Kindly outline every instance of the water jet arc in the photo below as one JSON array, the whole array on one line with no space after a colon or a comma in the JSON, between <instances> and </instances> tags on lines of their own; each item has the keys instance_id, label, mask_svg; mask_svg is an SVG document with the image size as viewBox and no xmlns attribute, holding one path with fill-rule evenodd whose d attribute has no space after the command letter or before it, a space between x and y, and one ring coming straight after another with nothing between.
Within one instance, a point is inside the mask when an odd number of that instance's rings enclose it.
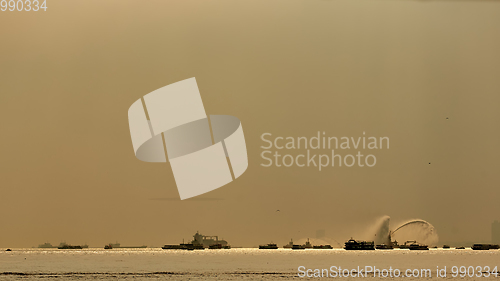
<instances>
[{"instance_id":1,"label":"water jet arc","mask_svg":"<svg viewBox=\"0 0 500 281\"><path fill-rule=\"evenodd\" d=\"M435 228L428 222L423 220L412 220L414 221L410 221L401 225L393 231L391 232L391 236L392 235L400 229L406 226L413 224L423 224L427 225L433 229Z\"/></svg>"}]
</instances>

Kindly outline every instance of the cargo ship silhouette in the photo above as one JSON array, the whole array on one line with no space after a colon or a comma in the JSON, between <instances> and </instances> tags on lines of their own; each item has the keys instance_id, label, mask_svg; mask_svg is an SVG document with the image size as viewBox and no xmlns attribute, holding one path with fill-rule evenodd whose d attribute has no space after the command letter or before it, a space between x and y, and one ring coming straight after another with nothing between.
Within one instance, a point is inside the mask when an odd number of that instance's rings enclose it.
<instances>
[{"instance_id":1,"label":"cargo ship silhouette","mask_svg":"<svg viewBox=\"0 0 500 281\"><path fill-rule=\"evenodd\" d=\"M201 234L197 231L195 235L193 235L193 240L189 243L184 243L176 245L164 245L161 249L172 250L204 250L205 248L212 249L229 249L231 248L227 241L219 238L218 236L205 236Z\"/></svg>"}]
</instances>

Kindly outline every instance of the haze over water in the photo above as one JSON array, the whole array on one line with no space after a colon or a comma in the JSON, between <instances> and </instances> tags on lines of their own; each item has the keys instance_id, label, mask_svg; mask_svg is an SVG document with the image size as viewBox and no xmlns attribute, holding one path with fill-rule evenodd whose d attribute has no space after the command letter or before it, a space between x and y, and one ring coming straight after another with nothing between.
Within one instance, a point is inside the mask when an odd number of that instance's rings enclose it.
<instances>
[{"instance_id":1,"label":"haze over water","mask_svg":"<svg viewBox=\"0 0 500 281\"><path fill-rule=\"evenodd\" d=\"M154 279L191 280L278 280L297 279L298 267L303 265L307 268L329 268L333 266L350 269L367 266L374 266L381 269L391 267L402 270L430 268L434 279L436 266L442 268L446 266L449 275L452 266L500 266L500 251L485 251L433 249L426 251L395 250L383 251L346 251L341 249L325 250L307 250L297 251L288 249L264 250L244 248L224 250L185 251L179 250L163 250L158 248L144 249L119 249L118 250L90 249L81 250L33 249L15 249L11 252L0 251L0 280L47 280L59 278L66 280L114 280L123 279L146 280ZM423 280L419 278L404 278L408 280ZM493 277L480 279L492 281Z\"/></svg>"},{"instance_id":2,"label":"haze over water","mask_svg":"<svg viewBox=\"0 0 500 281\"><path fill-rule=\"evenodd\" d=\"M341 242L363 231L375 218L388 213L395 220L420 218L434 224L442 241L490 241L490 223L500 218L499 189L500 152L498 141L500 70L500 1L237 0L135 1L51 0L46 12L2 12L0 19L0 80L1 159L0 164L0 221L10 228L0 234L0 247L31 247L43 242L100 245L115 241L131 245L160 245L179 242L199 230L204 235L219 235L234 245L250 247L271 241L284 244L290 239L313 238L317 230L325 230L327 236ZM242 122L249 156L249 168L237 181L202 196L181 202L169 164L142 163L133 153L126 111L134 101L157 88L195 76L208 114L236 115ZM331 167L320 172L316 167L263 167L261 134L271 133L273 137L313 137L320 131L335 137L389 136L391 149L377 150L375 167ZM355 148L341 154L356 154Z\"/></svg>"}]
</instances>

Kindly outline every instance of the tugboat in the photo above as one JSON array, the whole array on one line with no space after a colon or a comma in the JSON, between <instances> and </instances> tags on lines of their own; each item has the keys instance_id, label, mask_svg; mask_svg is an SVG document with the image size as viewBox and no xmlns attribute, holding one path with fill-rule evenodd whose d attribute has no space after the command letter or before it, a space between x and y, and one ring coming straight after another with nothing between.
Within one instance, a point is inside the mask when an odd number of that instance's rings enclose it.
<instances>
[{"instance_id":1,"label":"tugboat","mask_svg":"<svg viewBox=\"0 0 500 281\"><path fill-rule=\"evenodd\" d=\"M491 244L475 244L472 246L472 250L486 250L495 249L499 249L500 247L499 245Z\"/></svg>"},{"instance_id":2,"label":"tugboat","mask_svg":"<svg viewBox=\"0 0 500 281\"><path fill-rule=\"evenodd\" d=\"M395 249L400 248L400 246L397 241L396 239L395 241L393 241L391 242L391 246Z\"/></svg>"},{"instance_id":3,"label":"tugboat","mask_svg":"<svg viewBox=\"0 0 500 281\"><path fill-rule=\"evenodd\" d=\"M56 248L61 249L82 249L82 246L77 245L75 246L67 244L64 242L63 242Z\"/></svg>"},{"instance_id":4,"label":"tugboat","mask_svg":"<svg viewBox=\"0 0 500 281\"><path fill-rule=\"evenodd\" d=\"M292 248L294 244L293 243L293 239L291 239L291 241L287 244L283 246L283 248L287 248L291 249Z\"/></svg>"},{"instance_id":5,"label":"tugboat","mask_svg":"<svg viewBox=\"0 0 500 281\"><path fill-rule=\"evenodd\" d=\"M303 246L305 247L303 248L309 249L313 248L313 246L310 242L309 239L309 237L306 242Z\"/></svg>"},{"instance_id":6,"label":"tugboat","mask_svg":"<svg viewBox=\"0 0 500 281\"><path fill-rule=\"evenodd\" d=\"M38 245L38 248L58 248L52 245L52 244L47 242L47 243L42 244Z\"/></svg>"},{"instance_id":7,"label":"tugboat","mask_svg":"<svg viewBox=\"0 0 500 281\"><path fill-rule=\"evenodd\" d=\"M291 241L287 244L282 247L286 249L300 250L305 249L305 245L301 245L293 244L293 239L291 239Z\"/></svg>"},{"instance_id":8,"label":"tugboat","mask_svg":"<svg viewBox=\"0 0 500 281\"><path fill-rule=\"evenodd\" d=\"M327 244L328 245L315 245L314 244L313 249L333 249L333 247L332 246Z\"/></svg>"},{"instance_id":9,"label":"tugboat","mask_svg":"<svg viewBox=\"0 0 500 281\"><path fill-rule=\"evenodd\" d=\"M202 250L206 249L202 246L204 245L189 243L190 244L186 244L182 243L184 244L174 245L165 245L161 248L167 250Z\"/></svg>"},{"instance_id":10,"label":"tugboat","mask_svg":"<svg viewBox=\"0 0 500 281\"><path fill-rule=\"evenodd\" d=\"M259 249L278 249L278 248L277 244L271 243L270 243L266 245L259 245Z\"/></svg>"},{"instance_id":11,"label":"tugboat","mask_svg":"<svg viewBox=\"0 0 500 281\"><path fill-rule=\"evenodd\" d=\"M381 245L376 245L376 249L379 250L392 250L393 248L394 247L389 245L383 244L379 244Z\"/></svg>"},{"instance_id":12,"label":"tugboat","mask_svg":"<svg viewBox=\"0 0 500 281\"><path fill-rule=\"evenodd\" d=\"M140 246L121 246L121 244L117 242L115 243L109 243L108 246L112 248L147 248L147 246L146 245Z\"/></svg>"},{"instance_id":13,"label":"tugboat","mask_svg":"<svg viewBox=\"0 0 500 281\"><path fill-rule=\"evenodd\" d=\"M406 241L404 244L399 246L400 249L407 249L411 248L409 247L411 244L418 243L415 241Z\"/></svg>"},{"instance_id":14,"label":"tugboat","mask_svg":"<svg viewBox=\"0 0 500 281\"><path fill-rule=\"evenodd\" d=\"M298 245L294 244L292 247L292 250L304 250L305 248L305 246L303 245Z\"/></svg>"},{"instance_id":15,"label":"tugboat","mask_svg":"<svg viewBox=\"0 0 500 281\"><path fill-rule=\"evenodd\" d=\"M417 243L413 243L409 245L409 249L412 250L429 250L428 246L426 245L422 245Z\"/></svg>"},{"instance_id":16,"label":"tugboat","mask_svg":"<svg viewBox=\"0 0 500 281\"><path fill-rule=\"evenodd\" d=\"M184 250L188 248L186 247L182 246L186 244L180 244L178 245L165 245L161 248L163 249L170 250Z\"/></svg>"},{"instance_id":17,"label":"tugboat","mask_svg":"<svg viewBox=\"0 0 500 281\"><path fill-rule=\"evenodd\" d=\"M112 245L110 244L106 245L105 245L104 249L113 249Z\"/></svg>"},{"instance_id":18,"label":"tugboat","mask_svg":"<svg viewBox=\"0 0 500 281\"><path fill-rule=\"evenodd\" d=\"M351 238L351 239L346 242L345 241L345 245L344 249L347 250L375 250L374 242L372 241L357 241Z\"/></svg>"}]
</instances>

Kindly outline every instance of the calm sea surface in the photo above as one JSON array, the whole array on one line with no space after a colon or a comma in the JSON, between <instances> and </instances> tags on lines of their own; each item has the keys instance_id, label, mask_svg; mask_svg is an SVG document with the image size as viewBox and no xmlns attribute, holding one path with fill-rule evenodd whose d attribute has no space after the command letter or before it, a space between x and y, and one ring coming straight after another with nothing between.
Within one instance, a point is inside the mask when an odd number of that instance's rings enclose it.
<instances>
[{"instance_id":1,"label":"calm sea surface","mask_svg":"<svg viewBox=\"0 0 500 281\"><path fill-rule=\"evenodd\" d=\"M268 280L309 279L313 280L319 278L299 278L299 266L304 266L303 271L310 269L312 274L314 269L329 271L332 266L336 266L335 271L347 269L355 274L366 266L371 266L381 270L398 269L401 273L401 277L334 277L324 279L363 280L425 280L434 279L500 280L500 276L496 277L490 274L495 266L500 270L500 250L481 251L446 249L432 249L428 251L391 250L363 251L347 251L339 249L327 250L297 250L281 249L275 250L241 249L192 251L152 249L116 249L108 250L91 248L82 250L34 249L14 249L10 252L0 251L0 280L123 280L151 280L155 279L184 280ZM404 277L407 268L418 274L424 269L430 269L433 277ZM464 271L468 276L464 278L453 278L453 266L457 266L457 272ZM446 277L436 277L437 266L441 269L446 267ZM486 267L490 268L489 273Z\"/></svg>"}]
</instances>

